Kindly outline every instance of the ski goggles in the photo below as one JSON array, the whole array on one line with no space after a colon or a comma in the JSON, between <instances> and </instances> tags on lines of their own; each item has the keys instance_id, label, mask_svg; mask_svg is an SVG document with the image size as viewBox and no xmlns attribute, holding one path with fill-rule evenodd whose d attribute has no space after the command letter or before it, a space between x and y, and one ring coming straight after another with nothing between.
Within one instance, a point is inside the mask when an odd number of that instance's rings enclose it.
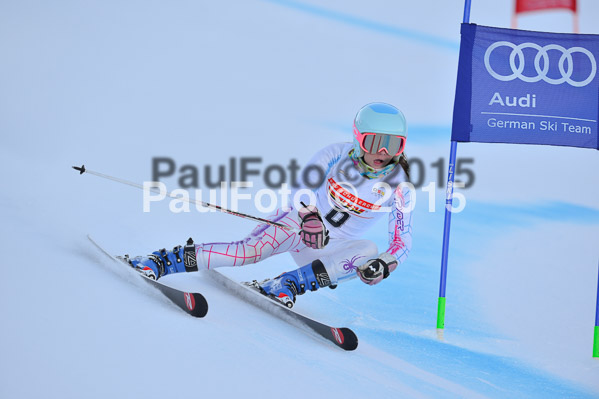
<instances>
[{"instance_id":1,"label":"ski goggles","mask_svg":"<svg viewBox=\"0 0 599 399\"><path fill-rule=\"evenodd\" d=\"M373 154L377 154L384 150L391 156L396 156L402 153L405 147L406 139L405 137L397 135L392 135L377 133L361 133L354 125L354 134L363 151Z\"/></svg>"}]
</instances>

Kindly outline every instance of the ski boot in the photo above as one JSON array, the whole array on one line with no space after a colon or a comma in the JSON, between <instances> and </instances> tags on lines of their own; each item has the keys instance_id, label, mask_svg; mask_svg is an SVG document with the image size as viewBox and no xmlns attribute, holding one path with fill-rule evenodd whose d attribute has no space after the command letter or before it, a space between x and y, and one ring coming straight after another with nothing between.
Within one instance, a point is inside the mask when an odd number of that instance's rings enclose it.
<instances>
[{"instance_id":1,"label":"ski boot","mask_svg":"<svg viewBox=\"0 0 599 399\"><path fill-rule=\"evenodd\" d=\"M245 284L257 290L261 293L279 302L288 308L292 308L295 302L297 295L301 295L305 293L307 289L315 292L318 288L330 286L331 282L328 274L323 264L319 259L296 270L284 273L272 279L265 280L259 283L255 281Z\"/></svg>"},{"instance_id":2,"label":"ski boot","mask_svg":"<svg viewBox=\"0 0 599 399\"><path fill-rule=\"evenodd\" d=\"M167 251L165 248L146 256L139 256L132 258L127 255L119 258L127 263L144 276L151 279L156 280L165 275L187 271L188 272L197 271L198 267L196 257L195 246L191 237L185 246L175 246L172 251Z\"/></svg>"}]
</instances>

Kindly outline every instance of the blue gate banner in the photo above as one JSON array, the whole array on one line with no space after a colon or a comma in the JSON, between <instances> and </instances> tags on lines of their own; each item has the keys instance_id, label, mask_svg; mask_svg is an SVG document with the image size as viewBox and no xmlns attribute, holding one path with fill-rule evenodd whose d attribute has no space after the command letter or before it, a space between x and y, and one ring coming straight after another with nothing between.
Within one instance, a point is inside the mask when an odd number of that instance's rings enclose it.
<instances>
[{"instance_id":1,"label":"blue gate banner","mask_svg":"<svg viewBox=\"0 0 599 399\"><path fill-rule=\"evenodd\" d=\"M599 149L598 121L599 117L599 80L597 62L599 58L599 35L563 34L517 30L480 26L473 24L462 24L458 74L452 129L452 141L556 145Z\"/></svg>"}]
</instances>

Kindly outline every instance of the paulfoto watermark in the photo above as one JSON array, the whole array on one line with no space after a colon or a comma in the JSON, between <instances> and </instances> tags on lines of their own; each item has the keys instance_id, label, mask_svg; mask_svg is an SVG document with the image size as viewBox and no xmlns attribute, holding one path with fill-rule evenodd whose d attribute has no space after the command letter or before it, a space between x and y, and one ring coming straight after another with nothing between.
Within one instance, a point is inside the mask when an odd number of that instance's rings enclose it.
<instances>
[{"instance_id":1,"label":"paulfoto watermark","mask_svg":"<svg viewBox=\"0 0 599 399\"><path fill-rule=\"evenodd\" d=\"M326 185L325 194L331 208L344 212L360 214L365 211L378 212L391 212L395 202L399 200L403 202L401 206L403 212L414 211L419 198L425 194L429 212L437 212L437 188L443 188L446 184L444 179L446 162L442 157L431 163L416 157L408 158L409 180L403 166L397 165L390 173L375 180L365 178L351 159L347 157L326 166L311 164L302 167L294 158L285 164L271 164L265 165L261 157L231 157L225 164L197 166L192 164L177 165L174 159L166 157L153 157L152 162L152 182L144 182L143 211L150 212L153 203L169 200L169 210L174 213L201 212L216 212L222 208L237 212L242 204L250 203L259 213L271 213L278 209L300 208L303 204L316 204L316 192L321 186ZM445 208L454 213L460 212L467 206L464 193L454 192L454 188L467 189L475 183L475 173L471 167L474 163L474 158L460 158L448 170L453 178L461 178L446 187ZM159 180L176 178L179 187L169 193L165 183ZM253 192L254 180L266 187ZM431 174L438 179L426 183L426 176ZM332 167L336 168L334 180L328 175ZM369 185L364 196L364 184Z\"/></svg>"},{"instance_id":2,"label":"paulfoto watermark","mask_svg":"<svg viewBox=\"0 0 599 399\"><path fill-rule=\"evenodd\" d=\"M253 182L222 182L219 190L210 188L205 198L206 190L201 189L189 190L179 188L169 192L164 182L143 182L143 212L151 212L152 203L168 201L169 210L174 213L202 212L221 212L223 208L238 213L241 204L249 202L259 213L268 214L280 209L287 211L292 208L299 209L305 204L317 204L315 191L307 188L292 191L285 182L278 189L262 188L254 193L240 192L240 189L253 188ZM436 189L434 181L419 189L409 182L403 182L394 187L383 181L375 183L371 191L379 194L379 198L372 202L359 198L358 188L349 181L333 182L327 200L332 209L337 209L341 212L358 213L365 211L390 213L395 205L404 213L410 213L416 208L419 196L418 190L427 197L428 212L433 213L437 211ZM460 213L466 206L466 198L464 194L454 191L455 188L463 188L465 183L455 182L446 189L445 208L453 213Z\"/></svg>"},{"instance_id":3,"label":"paulfoto watermark","mask_svg":"<svg viewBox=\"0 0 599 399\"><path fill-rule=\"evenodd\" d=\"M303 168L294 158L283 164L265 164L262 157L252 156L250 157L230 157L225 163L217 165L202 165L186 164L178 165L174 159L167 157L153 157L151 165L151 180L157 182L162 180L175 178L179 187L185 189L197 189L201 188L216 189L220 188L223 182L243 182L254 181L258 183L260 179L264 185L271 189L280 189L283 184L287 184L289 188L294 189L301 187L316 189L324 183L326 173L326 169L318 165L307 165ZM417 188L428 186L432 181L437 188L444 188L446 184L447 170L447 161L441 157L433 161L427 161L417 157L409 157L410 182ZM475 184L474 158L457 158L455 166L455 177L463 183L463 189L469 189ZM367 182L358 173L353 163L349 158L344 158L338 167L342 170L346 177L353 185L358 186ZM382 178L386 182L392 186L400 183L401 167L396 167L390 174Z\"/></svg>"}]
</instances>

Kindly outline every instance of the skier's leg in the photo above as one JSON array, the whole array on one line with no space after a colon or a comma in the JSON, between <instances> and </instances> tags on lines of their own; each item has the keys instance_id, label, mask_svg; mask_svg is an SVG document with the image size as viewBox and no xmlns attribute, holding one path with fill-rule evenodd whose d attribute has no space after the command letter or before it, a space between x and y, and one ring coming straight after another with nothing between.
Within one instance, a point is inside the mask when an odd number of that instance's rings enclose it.
<instances>
[{"instance_id":1,"label":"skier's leg","mask_svg":"<svg viewBox=\"0 0 599 399\"><path fill-rule=\"evenodd\" d=\"M179 245L171 251L161 250L153 252L151 255L132 258L126 258L132 266L142 273L151 278L157 279L165 275L179 272L203 270L221 267L234 266L241 266L258 262L266 258L279 253L298 250L303 247L300 237L296 234L275 226L267 224L260 224L244 240L225 243L208 243L196 244L193 251L189 252L189 242L185 249ZM268 219L296 229L299 227L296 211L286 212L279 209L275 214L271 215Z\"/></svg>"},{"instance_id":2,"label":"skier's leg","mask_svg":"<svg viewBox=\"0 0 599 399\"><path fill-rule=\"evenodd\" d=\"M295 270L284 273L273 279L266 280L260 283L255 282L251 284L265 294L274 297L286 306L292 307L295 302L297 295L301 295L308 290L315 291L319 288L329 286L334 289L338 284L357 277L356 268L377 255L378 250L375 244L368 240L332 240L328 247L321 250L314 250L307 247L292 255L297 262L310 262Z\"/></svg>"},{"instance_id":3,"label":"skier's leg","mask_svg":"<svg viewBox=\"0 0 599 399\"><path fill-rule=\"evenodd\" d=\"M262 224L256 227L247 237L240 241L220 243L204 243L196 246L198 262L201 268L208 269L233 266L242 266L255 263L274 255L291 251L296 251L304 247L299 236L294 233L272 225ZM286 212L280 210L267 219L280 223L295 229L299 228L298 220L296 211Z\"/></svg>"}]
</instances>

